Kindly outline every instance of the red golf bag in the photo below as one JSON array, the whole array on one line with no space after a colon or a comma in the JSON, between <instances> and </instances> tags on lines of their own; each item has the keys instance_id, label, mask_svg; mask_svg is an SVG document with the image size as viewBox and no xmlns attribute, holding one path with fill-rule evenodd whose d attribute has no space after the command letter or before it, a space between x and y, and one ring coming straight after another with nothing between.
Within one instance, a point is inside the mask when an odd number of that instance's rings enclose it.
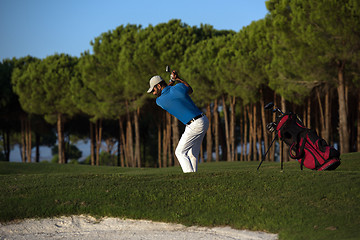
<instances>
[{"instance_id":1,"label":"red golf bag","mask_svg":"<svg viewBox=\"0 0 360 240\"><path fill-rule=\"evenodd\" d=\"M319 171L336 169L340 164L340 153L333 147L327 144L325 140L319 137L315 131L307 128L304 125L297 115L292 113L286 113L276 118L276 133L279 139L289 146L289 154L291 158L296 159L300 164L302 170L304 165L306 168Z\"/></svg>"}]
</instances>

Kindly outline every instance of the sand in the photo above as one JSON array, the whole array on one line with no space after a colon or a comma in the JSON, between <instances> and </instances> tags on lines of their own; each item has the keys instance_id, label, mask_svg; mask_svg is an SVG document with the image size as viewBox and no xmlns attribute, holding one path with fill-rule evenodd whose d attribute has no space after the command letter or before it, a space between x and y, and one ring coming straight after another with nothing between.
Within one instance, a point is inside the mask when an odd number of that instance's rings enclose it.
<instances>
[{"instance_id":1,"label":"sand","mask_svg":"<svg viewBox=\"0 0 360 240\"><path fill-rule=\"evenodd\" d=\"M192 226L194 227L189 227L179 224L173 224L149 221L145 220L137 220L113 218L107 217L99 220L89 216L80 215L76 216L53 218L43 219L32 219L0 224L0 239L23 239L30 240L53 239L69 239L90 240L109 239L150 240L160 240L164 239L169 240L202 239L207 240L234 240L238 239L245 240L273 240L278 239L277 234L274 234L244 230L236 230L229 227L221 227L209 228Z\"/></svg>"}]
</instances>

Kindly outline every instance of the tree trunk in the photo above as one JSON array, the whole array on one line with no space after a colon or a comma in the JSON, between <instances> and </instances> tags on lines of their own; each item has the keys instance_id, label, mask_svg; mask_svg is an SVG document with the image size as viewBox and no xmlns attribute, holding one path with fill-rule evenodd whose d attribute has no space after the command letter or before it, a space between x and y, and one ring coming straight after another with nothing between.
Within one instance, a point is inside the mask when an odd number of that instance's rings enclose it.
<instances>
[{"instance_id":1,"label":"tree trunk","mask_svg":"<svg viewBox=\"0 0 360 240\"><path fill-rule=\"evenodd\" d=\"M227 154L227 161L231 161L231 150L230 143L231 145L229 130L229 121L227 108L224 95L223 97L222 95L222 104L224 113L225 129L226 144Z\"/></svg>"},{"instance_id":2,"label":"tree trunk","mask_svg":"<svg viewBox=\"0 0 360 240\"><path fill-rule=\"evenodd\" d=\"M39 148L40 144L40 136L37 132L35 135L36 149L36 155L35 162L39 163L40 161L40 152Z\"/></svg>"},{"instance_id":3,"label":"tree trunk","mask_svg":"<svg viewBox=\"0 0 360 240\"><path fill-rule=\"evenodd\" d=\"M163 149L162 160L162 165L163 167L167 167L168 166L167 163L167 155L168 151L167 146L167 124L168 126L167 119L167 114L169 113L165 112L164 113L164 119L165 127L163 127L163 141L162 145L163 143L162 151Z\"/></svg>"},{"instance_id":4,"label":"tree trunk","mask_svg":"<svg viewBox=\"0 0 360 240\"><path fill-rule=\"evenodd\" d=\"M90 151L91 161L91 165L93 166L95 165L95 161L94 146L95 139L94 136L94 124L90 121L89 120L90 126Z\"/></svg>"},{"instance_id":5,"label":"tree trunk","mask_svg":"<svg viewBox=\"0 0 360 240\"><path fill-rule=\"evenodd\" d=\"M243 113L240 117L239 121L240 135L240 148L241 152L240 155L240 159L238 160L243 161L244 159L244 133L243 128L244 130L243 125L244 125L243 122Z\"/></svg>"},{"instance_id":6,"label":"tree trunk","mask_svg":"<svg viewBox=\"0 0 360 240\"><path fill-rule=\"evenodd\" d=\"M253 131L252 135L253 141L253 160L256 161L258 160L257 147L257 107L255 102L253 105L253 128L252 126Z\"/></svg>"},{"instance_id":7,"label":"tree trunk","mask_svg":"<svg viewBox=\"0 0 360 240\"><path fill-rule=\"evenodd\" d=\"M171 114L167 112L166 114L167 122L167 129L166 140L166 144L168 159L168 165L166 166L173 166L172 161L173 158L172 157L173 155L171 151L171 130L172 126L171 119L172 118Z\"/></svg>"},{"instance_id":8,"label":"tree trunk","mask_svg":"<svg viewBox=\"0 0 360 240\"><path fill-rule=\"evenodd\" d=\"M123 126L123 119L120 115L119 120L119 128L120 132L121 146L122 151L121 158L121 166L124 167L124 166L128 167L128 156L126 144L125 133Z\"/></svg>"},{"instance_id":9,"label":"tree trunk","mask_svg":"<svg viewBox=\"0 0 360 240\"><path fill-rule=\"evenodd\" d=\"M178 119L176 117L172 116L172 132L173 132L172 136L173 148L173 152L175 152L177 146L180 138L179 134L179 130ZM174 155L174 166L179 166L179 162L175 154Z\"/></svg>"},{"instance_id":10,"label":"tree trunk","mask_svg":"<svg viewBox=\"0 0 360 240\"><path fill-rule=\"evenodd\" d=\"M276 161L275 157L275 153L276 149L275 150L276 142L274 142L273 145L270 150L270 161L274 162L275 161ZM274 114L272 114L272 122L275 122L276 118L276 115ZM277 101L276 94L274 91L274 97L273 101L275 104L276 106L276 99ZM275 137L275 133L276 135L275 130L271 135L271 139L274 139Z\"/></svg>"},{"instance_id":11,"label":"tree trunk","mask_svg":"<svg viewBox=\"0 0 360 240\"><path fill-rule=\"evenodd\" d=\"M135 133L135 161L137 165L137 167L141 168L140 150L140 137L139 122L140 108L138 108L137 111L134 111L134 115Z\"/></svg>"},{"instance_id":12,"label":"tree trunk","mask_svg":"<svg viewBox=\"0 0 360 240\"><path fill-rule=\"evenodd\" d=\"M96 166L99 166L100 164L100 154L102 138L102 119L100 119L96 121L96 130L95 134L96 140Z\"/></svg>"},{"instance_id":13,"label":"tree trunk","mask_svg":"<svg viewBox=\"0 0 360 240\"><path fill-rule=\"evenodd\" d=\"M2 133L3 135L3 146L5 158L5 161L9 162L10 160L10 132L9 128L5 128L7 129L3 129Z\"/></svg>"},{"instance_id":14,"label":"tree trunk","mask_svg":"<svg viewBox=\"0 0 360 240\"><path fill-rule=\"evenodd\" d=\"M307 106L307 126L306 124L307 128L309 128L310 130L311 126L311 97L308 97Z\"/></svg>"},{"instance_id":15,"label":"tree trunk","mask_svg":"<svg viewBox=\"0 0 360 240\"><path fill-rule=\"evenodd\" d=\"M321 130L319 133L320 133L320 137L324 138L325 128L325 119L323 105L321 100L320 93L318 89L316 89L317 98L319 107L320 118L320 122Z\"/></svg>"},{"instance_id":16,"label":"tree trunk","mask_svg":"<svg viewBox=\"0 0 360 240\"><path fill-rule=\"evenodd\" d=\"M249 139L248 137L249 141L249 149L247 157L247 161L251 161L252 160L252 156L253 148L252 149L253 141L252 135L253 133L253 117L250 106L249 105L251 104L247 105L247 110L249 122L249 135L248 133Z\"/></svg>"},{"instance_id":17,"label":"tree trunk","mask_svg":"<svg viewBox=\"0 0 360 240\"><path fill-rule=\"evenodd\" d=\"M263 96L261 96L260 100L261 116L262 128L264 143L264 150L266 151L268 148L268 136L266 126L266 118L264 106L265 106ZM270 158L268 155L267 157L268 161ZM262 95L262 90L261 93ZM262 161L262 158L261 159Z\"/></svg>"},{"instance_id":18,"label":"tree trunk","mask_svg":"<svg viewBox=\"0 0 360 240\"><path fill-rule=\"evenodd\" d=\"M64 155L65 163L68 163L70 148L70 136L67 137L69 138L65 138L65 135L64 137Z\"/></svg>"},{"instance_id":19,"label":"tree trunk","mask_svg":"<svg viewBox=\"0 0 360 240\"><path fill-rule=\"evenodd\" d=\"M130 114L129 113L127 117L126 132L126 145L128 154L128 158L127 160L129 164L130 167L134 167L135 166L134 159L133 139L132 126Z\"/></svg>"},{"instance_id":20,"label":"tree trunk","mask_svg":"<svg viewBox=\"0 0 360 240\"><path fill-rule=\"evenodd\" d=\"M161 121L159 121L157 122L158 132L158 164L159 166L157 167L162 168L162 159L161 155L162 157L161 150L161 141L162 143L161 134L162 131L161 126Z\"/></svg>"},{"instance_id":21,"label":"tree trunk","mask_svg":"<svg viewBox=\"0 0 360 240\"><path fill-rule=\"evenodd\" d=\"M247 116L248 110L248 105L244 106L244 115L243 113L244 121L244 127L243 142L243 146L244 152L243 161L244 161L248 160L247 155L248 157L248 140L247 142L248 136L248 120Z\"/></svg>"},{"instance_id":22,"label":"tree trunk","mask_svg":"<svg viewBox=\"0 0 360 240\"><path fill-rule=\"evenodd\" d=\"M30 117L28 117L27 122L27 145L26 143L27 149L27 159L29 163L32 161L32 142L31 125L31 121Z\"/></svg>"},{"instance_id":23,"label":"tree trunk","mask_svg":"<svg viewBox=\"0 0 360 240\"><path fill-rule=\"evenodd\" d=\"M63 132L62 125L63 127L62 120L62 114L60 113L58 113L57 125L58 137L58 150L59 164L64 164L65 162L64 156L63 151L64 153L64 143Z\"/></svg>"},{"instance_id":24,"label":"tree trunk","mask_svg":"<svg viewBox=\"0 0 360 240\"><path fill-rule=\"evenodd\" d=\"M270 161L274 162L276 161L275 156L276 147L275 149L276 143L276 141L275 143L274 141L273 146L271 146L270 153ZM271 134L271 138L272 140L274 139L276 135L276 131L275 131ZM272 114L272 122L275 122L276 118L275 114Z\"/></svg>"},{"instance_id":25,"label":"tree trunk","mask_svg":"<svg viewBox=\"0 0 360 240\"><path fill-rule=\"evenodd\" d=\"M21 118L21 154L22 162L25 163L26 161L26 142L25 138L26 132L26 118L27 117L23 116Z\"/></svg>"},{"instance_id":26,"label":"tree trunk","mask_svg":"<svg viewBox=\"0 0 360 240\"><path fill-rule=\"evenodd\" d=\"M206 114L209 120L209 126L210 126L207 131L206 138L206 148L207 158L206 162L211 162L212 160L212 127L211 129L212 124L212 120L211 107L210 102L207 106L207 110Z\"/></svg>"},{"instance_id":27,"label":"tree trunk","mask_svg":"<svg viewBox=\"0 0 360 240\"><path fill-rule=\"evenodd\" d=\"M330 99L330 95L329 91L327 91L325 97L325 127L324 125L325 130L323 132L323 137L329 144L330 139L330 135L331 121L331 112Z\"/></svg>"},{"instance_id":28,"label":"tree trunk","mask_svg":"<svg viewBox=\"0 0 360 240\"><path fill-rule=\"evenodd\" d=\"M220 146L219 137L219 120L218 103L218 99L215 99L214 102L214 128L215 146L215 155L216 161L218 161L220 160L219 151L219 144Z\"/></svg>"},{"instance_id":29,"label":"tree trunk","mask_svg":"<svg viewBox=\"0 0 360 240\"><path fill-rule=\"evenodd\" d=\"M341 62L338 67L338 85L337 89L338 93L339 113L339 126L340 148L340 152L343 153L348 153L350 148L349 143L349 136L348 127L346 105L347 107L347 100L346 102L347 97L345 93L345 88L344 71L345 63Z\"/></svg>"},{"instance_id":30,"label":"tree trunk","mask_svg":"<svg viewBox=\"0 0 360 240\"><path fill-rule=\"evenodd\" d=\"M10 144L10 130L9 127L6 131L7 140L6 143L6 154L5 152L6 157L6 161L10 162L10 151L11 153Z\"/></svg>"},{"instance_id":31,"label":"tree trunk","mask_svg":"<svg viewBox=\"0 0 360 240\"><path fill-rule=\"evenodd\" d=\"M360 89L359 87L358 94L358 104L357 119L357 150L355 151L360 152Z\"/></svg>"},{"instance_id":32,"label":"tree trunk","mask_svg":"<svg viewBox=\"0 0 360 240\"><path fill-rule=\"evenodd\" d=\"M229 96L231 114L230 117L230 136L231 156L231 160L229 161L235 161L235 158L237 150L236 148L235 141L235 119L236 115L235 110L236 99L234 95L232 98L232 100Z\"/></svg>"},{"instance_id":33,"label":"tree trunk","mask_svg":"<svg viewBox=\"0 0 360 240\"><path fill-rule=\"evenodd\" d=\"M283 148L282 146L283 153L282 155L283 157L283 161L289 161L288 152L289 147L285 144L282 144ZM286 101L284 97L281 97L281 107L283 112L284 112L288 111L286 109Z\"/></svg>"},{"instance_id":34,"label":"tree trunk","mask_svg":"<svg viewBox=\"0 0 360 240\"><path fill-rule=\"evenodd\" d=\"M122 161L120 161L124 159L122 158L122 154L121 141L120 132L119 130L119 134L117 138L118 143L117 148L117 162L116 166L118 166L125 167L122 165Z\"/></svg>"},{"instance_id":35,"label":"tree trunk","mask_svg":"<svg viewBox=\"0 0 360 240\"><path fill-rule=\"evenodd\" d=\"M259 151L259 155L258 160L262 160L262 156L263 152L262 147L262 132L261 125L260 123L257 127L257 140L259 148L258 147Z\"/></svg>"}]
</instances>

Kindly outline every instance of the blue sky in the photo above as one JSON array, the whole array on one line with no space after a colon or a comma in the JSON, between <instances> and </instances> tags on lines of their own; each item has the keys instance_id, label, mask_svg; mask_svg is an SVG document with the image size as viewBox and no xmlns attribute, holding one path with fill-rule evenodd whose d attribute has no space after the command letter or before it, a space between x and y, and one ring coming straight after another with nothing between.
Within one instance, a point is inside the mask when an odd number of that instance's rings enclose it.
<instances>
[{"instance_id":1,"label":"blue sky","mask_svg":"<svg viewBox=\"0 0 360 240\"><path fill-rule=\"evenodd\" d=\"M149 24L154 25L166 22L172 19L181 19L183 23L193 26L198 26L202 23L211 25L217 30L232 30L237 31L254 21L264 18L268 12L265 6L265 0L185 0L179 1L147 0L21 0L0 0L0 60L14 57L18 58L30 55L34 57L42 58L57 53L64 53L79 57L82 52L91 49L90 41L104 32L112 30L121 25L131 24L142 25L145 29Z\"/></svg>"}]
</instances>

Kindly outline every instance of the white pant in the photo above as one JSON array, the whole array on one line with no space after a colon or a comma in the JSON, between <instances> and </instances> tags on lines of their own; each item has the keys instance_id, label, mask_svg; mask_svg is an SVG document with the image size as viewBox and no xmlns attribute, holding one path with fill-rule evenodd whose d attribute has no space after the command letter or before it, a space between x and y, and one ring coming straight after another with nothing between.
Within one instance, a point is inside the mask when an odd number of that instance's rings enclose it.
<instances>
[{"instance_id":1,"label":"white pant","mask_svg":"<svg viewBox=\"0 0 360 240\"><path fill-rule=\"evenodd\" d=\"M209 126L209 122L208 118L204 114L204 116L196 120L190 124L185 126L185 130L180 139L178 145L176 149L175 154L179 162L184 173L193 172L197 172L197 166L200 149L203 139L206 133Z\"/></svg>"}]
</instances>

